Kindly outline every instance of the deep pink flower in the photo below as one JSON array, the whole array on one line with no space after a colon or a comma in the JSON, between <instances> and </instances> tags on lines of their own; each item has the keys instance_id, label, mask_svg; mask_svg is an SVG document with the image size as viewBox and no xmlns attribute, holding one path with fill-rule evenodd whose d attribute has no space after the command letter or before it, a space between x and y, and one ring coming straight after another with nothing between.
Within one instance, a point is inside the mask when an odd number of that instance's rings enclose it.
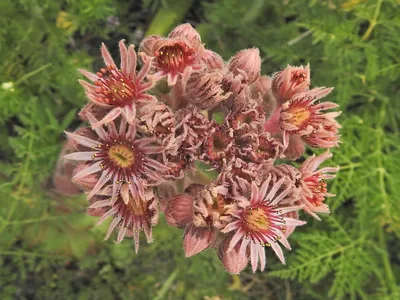
<instances>
[{"instance_id":1,"label":"deep pink flower","mask_svg":"<svg viewBox=\"0 0 400 300\"><path fill-rule=\"evenodd\" d=\"M123 183L126 182L134 198L142 198L144 193L145 186L148 185L160 184L163 180L163 172L167 170L166 166L152 158L151 155L163 152L163 147L152 144L156 141L152 138L141 137L136 134L136 124L129 125L122 117L118 131L113 122L108 124L106 131L102 126L94 129L97 136L96 140L83 135L66 132L68 138L85 147L88 150L72 153L64 156L65 159L81 161L94 162L74 176L72 180L78 180L91 174L97 173L101 174L95 186L88 195L88 200L108 183L112 182L113 187L112 198L115 199L118 191ZM89 114L88 117L91 125L96 124L98 120Z\"/></svg>"},{"instance_id":2,"label":"deep pink flower","mask_svg":"<svg viewBox=\"0 0 400 300\"><path fill-rule=\"evenodd\" d=\"M152 243L152 227L156 225L158 221L158 202L154 196L152 190L145 190L141 198L134 198L130 193L130 188L127 184L123 184L120 192L114 201L112 197L113 191L113 187L111 186L106 187L99 195L91 199L92 204L88 208L92 210L92 215L102 215L98 223L99 225L108 218L113 217L106 235L105 239L108 239L113 231L118 228L117 244L123 240L125 236L133 236L135 243L135 251L138 252L139 246L139 234L142 229L145 233L148 243Z\"/></svg>"},{"instance_id":3,"label":"deep pink flower","mask_svg":"<svg viewBox=\"0 0 400 300\"><path fill-rule=\"evenodd\" d=\"M274 75L272 82L272 90L274 95L281 104L291 99L295 95L299 93L307 91L309 89L310 81L310 68L308 64L305 68L303 66L297 67L289 66Z\"/></svg>"},{"instance_id":4,"label":"deep pink flower","mask_svg":"<svg viewBox=\"0 0 400 300\"><path fill-rule=\"evenodd\" d=\"M272 248L282 263L285 263L283 252L277 241L280 241L287 249L291 248L283 232L287 226L296 226L303 225L305 222L281 216L287 212L300 210L301 206L281 207L280 202L288 195L289 189L280 190L287 178L284 178L274 183L270 176L258 187L254 182L246 188L251 190L250 195L240 195L232 197L237 201L230 209L232 215L235 219L221 231L225 233L231 232L235 232L229 245L228 252L234 249L238 243L240 246L240 255L245 256L248 250L250 253L250 258L253 272L255 272L260 261L260 269L264 270L266 262L264 246L267 246Z\"/></svg>"},{"instance_id":5,"label":"deep pink flower","mask_svg":"<svg viewBox=\"0 0 400 300\"><path fill-rule=\"evenodd\" d=\"M332 157L332 153L328 151L318 156L313 155L303 162L299 170L301 175L301 185L302 189L301 198L301 202L305 205L304 210L317 219L320 219L315 213L329 213L329 207L324 203L325 197L331 197L335 195L328 193L326 180L334 178L336 172L340 169L337 167L325 167L321 169L317 169L321 163Z\"/></svg>"},{"instance_id":6,"label":"deep pink flower","mask_svg":"<svg viewBox=\"0 0 400 300\"><path fill-rule=\"evenodd\" d=\"M204 49L199 35L190 24L182 24L173 29L167 38L156 36L150 36L143 40L138 51L142 51L151 57L154 57L153 65L155 69L154 78L158 79L163 77L167 77L167 82L169 86L175 85L179 77L182 76L185 80L189 77L192 71L197 71L203 68L201 59Z\"/></svg>"},{"instance_id":7,"label":"deep pink flower","mask_svg":"<svg viewBox=\"0 0 400 300\"><path fill-rule=\"evenodd\" d=\"M87 96L92 102L109 110L108 114L92 126L97 127L112 121L122 114L131 125L136 117L136 105L141 102L155 101L154 97L145 93L155 85L153 81L146 81L146 76L150 69L151 65L151 59L144 54L140 54L144 64L142 68L138 73L136 72L137 58L133 45L130 45L128 49L126 47L123 40L118 43L121 55L121 68L119 69L112 58L105 45L103 43L101 50L106 67L95 74L84 70L79 71L95 84L93 85L81 80L79 81L85 89Z\"/></svg>"}]
</instances>

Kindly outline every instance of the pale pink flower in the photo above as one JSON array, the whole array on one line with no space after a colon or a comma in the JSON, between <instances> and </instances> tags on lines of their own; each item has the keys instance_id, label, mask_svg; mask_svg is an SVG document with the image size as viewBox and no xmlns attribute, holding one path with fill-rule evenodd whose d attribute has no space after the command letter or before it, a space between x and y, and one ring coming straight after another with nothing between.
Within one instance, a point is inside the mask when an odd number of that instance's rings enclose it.
<instances>
[{"instance_id":1,"label":"pale pink flower","mask_svg":"<svg viewBox=\"0 0 400 300\"><path fill-rule=\"evenodd\" d=\"M186 152L190 152L195 153L203 143L206 138L212 133L212 122L203 114L197 109L181 109L174 114L177 120L176 131L176 138L178 142L180 148Z\"/></svg>"},{"instance_id":2,"label":"pale pink flower","mask_svg":"<svg viewBox=\"0 0 400 300\"><path fill-rule=\"evenodd\" d=\"M138 51L142 51L151 57L154 57L153 66L155 69L154 78L158 79L166 76L168 85L171 86L175 85L179 77L186 79L189 77L192 71L197 71L203 68L201 59L204 49L199 35L190 24L182 24L173 29L167 38L156 36L150 36L143 40Z\"/></svg>"},{"instance_id":3,"label":"pale pink flower","mask_svg":"<svg viewBox=\"0 0 400 300\"><path fill-rule=\"evenodd\" d=\"M248 250L250 253L250 259L253 272L257 270L259 262L260 264L260 270L264 270L266 264L265 249L266 246L272 248L282 263L286 262L281 248L277 242L280 241L287 249L291 249L289 244L283 232L287 226L297 226L305 224L305 222L281 216L287 212L300 210L301 206L281 207L280 203L287 195L289 188L280 190L286 179L285 177L274 183L271 180L271 175L259 187L254 182L247 186L248 191L246 195L240 195L232 197L237 201L230 209L232 215L235 219L221 231L225 233L233 232L234 234L228 248L228 252L234 249L238 243L240 246L240 255L245 256Z\"/></svg>"},{"instance_id":4,"label":"pale pink flower","mask_svg":"<svg viewBox=\"0 0 400 300\"><path fill-rule=\"evenodd\" d=\"M317 101L331 92L332 88L316 88L303 93L297 94L290 100L282 104L277 106L274 112L264 126L264 130L273 134L282 133L283 137L283 142L285 149L289 146L289 142L304 142L314 147L329 148L338 146L339 140L338 130L340 126L335 119L342 112L331 112L323 113L323 111L338 108L337 104L330 102L326 102L318 103ZM303 139L289 140L292 135L297 135Z\"/></svg>"},{"instance_id":5,"label":"pale pink flower","mask_svg":"<svg viewBox=\"0 0 400 300\"><path fill-rule=\"evenodd\" d=\"M89 166L73 176L73 180L78 180L89 175L97 173L101 174L96 184L89 194L88 200L104 187L107 183L112 182L113 189L112 196L115 200L117 193L123 183L126 182L134 198L142 198L144 191L146 185L152 185L161 183L164 179L162 173L168 169L165 165L152 158L153 154L162 153L163 147L152 144L156 141L152 138L141 137L136 134L136 125L127 123L122 117L118 131L113 122L107 124L107 131L102 126L94 129L97 137L94 139L75 133L66 132L69 139L74 141L84 147L86 151L81 151L65 155L63 158L73 160L91 162ZM88 114L89 121L91 125L97 123L97 119Z\"/></svg>"},{"instance_id":6,"label":"pale pink flower","mask_svg":"<svg viewBox=\"0 0 400 300\"><path fill-rule=\"evenodd\" d=\"M272 90L274 95L281 104L291 99L295 95L299 93L307 91L309 89L310 81L310 68L308 64L306 67L301 66L297 67L289 66L274 75L272 82Z\"/></svg>"},{"instance_id":7,"label":"pale pink flower","mask_svg":"<svg viewBox=\"0 0 400 300\"><path fill-rule=\"evenodd\" d=\"M94 83L94 85L82 80L79 81L85 89L87 97L94 103L109 110L105 116L93 126L97 127L112 121L122 114L131 125L134 121L136 116L136 105L142 102L155 101L154 97L145 93L155 85L153 81L146 80L147 73L149 72L151 65L151 60L144 54L140 54L144 64L140 71L136 73L137 59L133 44L126 48L123 39L119 44L121 56L121 65L119 70L104 44L102 44L101 51L106 67L95 74L84 70L80 70L81 73Z\"/></svg>"},{"instance_id":8,"label":"pale pink flower","mask_svg":"<svg viewBox=\"0 0 400 300\"><path fill-rule=\"evenodd\" d=\"M97 224L100 224L110 217L113 217L108 230L105 239L108 239L113 231L118 228L117 244L123 240L125 236L133 236L135 244L135 251L137 254L139 247L139 234L142 229L145 233L148 243L152 243L152 227L156 225L158 221L158 201L154 196L152 190L147 189L142 196L144 198L133 198L130 192L130 188L127 184L123 184L120 192L115 200L113 200L113 186L108 186L98 195L91 199L92 204L88 207L92 210L92 215L102 216Z\"/></svg>"},{"instance_id":9,"label":"pale pink flower","mask_svg":"<svg viewBox=\"0 0 400 300\"><path fill-rule=\"evenodd\" d=\"M230 219L230 217L226 215L227 194L228 190L225 186L221 185L216 185L213 183L204 187L197 195L194 199L193 213L193 224L198 227L209 227L217 229L223 228Z\"/></svg>"},{"instance_id":10,"label":"pale pink flower","mask_svg":"<svg viewBox=\"0 0 400 300\"><path fill-rule=\"evenodd\" d=\"M181 194L173 196L168 202L165 211L165 216L167 223L173 226L180 227L184 227L192 221L193 217L193 197L187 194Z\"/></svg>"},{"instance_id":11,"label":"pale pink flower","mask_svg":"<svg viewBox=\"0 0 400 300\"><path fill-rule=\"evenodd\" d=\"M319 220L319 218L315 213L329 213L329 207L324 203L325 197L329 197L336 196L327 192L327 184L326 180L334 178L336 173L339 169L339 167L325 167L321 169L317 169L321 163L332 157L332 153L326 150L326 152L318 156L313 155L303 162L299 170L301 175L301 185L302 189L301 198L301 203L305 204L304 210L315 218Z\"/></svg>"},{"instance_id":12,"label":"pale pink flower","mask_svg":"<svg viewBox=\"0 0 400 300\"><path fill-rule=\"evenodd\" d=\"M241 51L236 54L229 60L228 65L229 70L235 75L242 75L242 81L248 84L255 82L259 78L261 70L261 62L260 53L258 48L252 48L250 49L246 49Z\"/></svg>"}]
</instances>

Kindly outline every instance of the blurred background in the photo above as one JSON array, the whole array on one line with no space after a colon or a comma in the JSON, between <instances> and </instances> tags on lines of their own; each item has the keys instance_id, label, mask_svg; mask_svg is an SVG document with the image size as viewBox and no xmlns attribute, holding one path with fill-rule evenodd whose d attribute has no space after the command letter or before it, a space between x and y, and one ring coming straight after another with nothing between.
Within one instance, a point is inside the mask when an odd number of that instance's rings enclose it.
<instances>
[{"instance_id":1,"label":"blurred background","mask_svg":"<svg viewBox=\"0 0 400 300\"><path fill-rule=\"evenodd\" d=\"M400 2L395 0L250 0L207 0L0 0L0 299L274 299L400 299L400 198L400 97ZM333 151L334 157L328 164L341 166L338 177L330 183L330 190L338 196L327 200L332 212L320 222L303 215L309 226L299 228L291 238L292 251L286 253L287 265L281 265L271 252L267 254L268 265L266 272L253 274L247 269L243 274L232 276L226 273L215 252L210 250L186 260L181 246L183 232L162 222L154 230L154 243L148 245L142 239L140 253L135 255L132 239L119 244L102 240L108 224L100 227L95 226L97 219L86 215L86 201L84 195L73 196L74 190L63 177L64 170L58 160L65 137L62 131L75 129L81 124L76 114L87 101L77 79L81 78L76 69L82 67L96 72L102 64L99 48L104 41L114 56L118 57L117 41L123 39L138 46L143 37L151 34L166 35L174 26L188 21L199 31L207 47L220 53L226 60L240 49L256 46L261 50L263 74L272 74L288 65L311 64L312 86L332 86L336 88L327 100L339 103L343 112L340 119L343 144Z\"/></svg>"}]
</instances>

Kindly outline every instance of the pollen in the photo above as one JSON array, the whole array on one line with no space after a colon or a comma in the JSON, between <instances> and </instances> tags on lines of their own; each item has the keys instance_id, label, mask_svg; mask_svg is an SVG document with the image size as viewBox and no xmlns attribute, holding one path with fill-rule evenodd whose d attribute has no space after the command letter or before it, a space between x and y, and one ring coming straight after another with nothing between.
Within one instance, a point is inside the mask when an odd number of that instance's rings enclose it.
<instances>
[{"instance_id":1,"label":"pollen","mask_svg":"<svg viewBox=\"0 0 400 300\"><path fill-rule=\"evenodd\" d=\"M264 210L260 208L255 208L257 209L249 209L245 212L244 217L247 227L252 231L256 232L262 230L260 231L265 231L269 229L270 225L270 221Z\"/></svg>"},{"instance_id":2,"label":"pollen","mask_svg":"<svg viewBox=\"0 0 400 300\"><path fill-rule=\"evenodd\" d=\"M289 111L292 115L292 117L288 120L289 122L290 123L298 127L300 127L310 118L311 114L309 110L305 108L301 108L297 107L289 110Z\"/></svg>"},{"instance_id":3,"label":"pollen","mask_svg":"<svg viewBox=\"0 0 400 300\"><path fill-rule=\"evenodd\" d=\"M115 166L122 168L130 168L135 162L135 154L131 148L127 146L116 144L118 145L111 146L108 151L108 155L110 160L114 163Z\"/></svg>"}]
</instances>

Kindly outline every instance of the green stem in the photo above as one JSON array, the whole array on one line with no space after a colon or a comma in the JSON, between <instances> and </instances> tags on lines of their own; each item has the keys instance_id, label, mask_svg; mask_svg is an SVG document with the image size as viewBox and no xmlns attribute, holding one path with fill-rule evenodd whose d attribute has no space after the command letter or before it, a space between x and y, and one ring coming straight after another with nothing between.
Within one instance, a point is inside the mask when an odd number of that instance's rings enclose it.
<instances>
[{"instance_id":1,"label":"green stem","mask_svg":"<svg viewBox=\"0 0 400 300\"><path fill-rule=\"evenodd\" d=\"M168 291L178 275L179 271L179 270L177 267L169 276L162 286L160 290L159 290L155 299L153 300L158 300L165 299L165 296Z\"/></svg>"}]
</instances>

